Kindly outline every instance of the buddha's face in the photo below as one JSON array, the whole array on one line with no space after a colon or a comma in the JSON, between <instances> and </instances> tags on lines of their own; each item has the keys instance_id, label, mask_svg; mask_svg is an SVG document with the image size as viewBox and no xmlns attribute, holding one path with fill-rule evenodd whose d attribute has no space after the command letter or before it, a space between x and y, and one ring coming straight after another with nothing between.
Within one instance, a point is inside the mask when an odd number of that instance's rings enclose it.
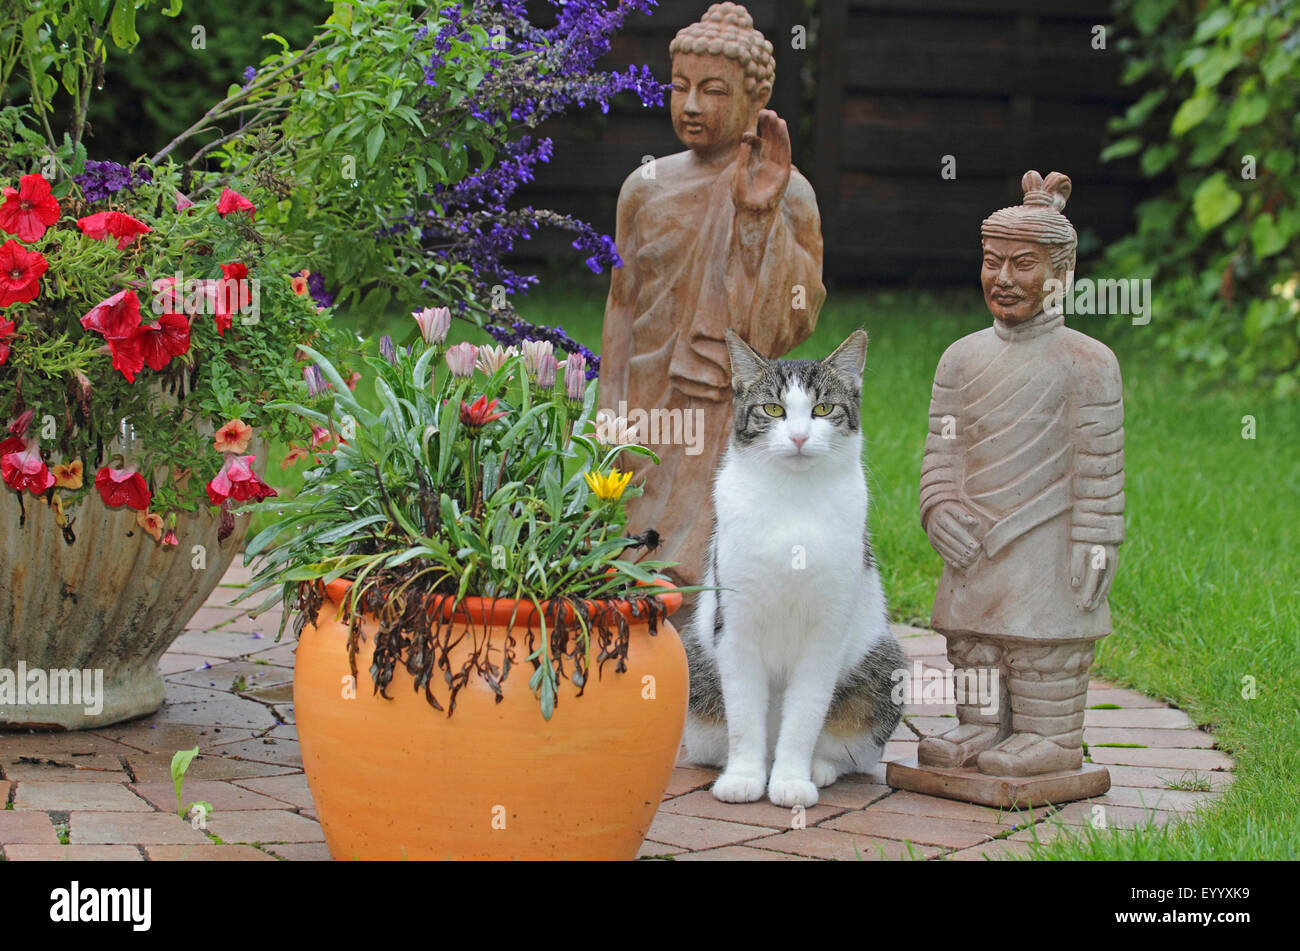
<instances>
[{"instance_id":1,"label":"buddha's face","mask_svg":"<svg viewBox=\"0 0 1300 951\"><path fill-rule=\"evenodd\" d=\"M1017 324L1036 316L1042 309L1047 290L1045 284L1049 279L1056 277L1047 247L1034 242L990 237L983 240L983 259L981 279L986 304L996 318L1006 324Z\"/></svg>"},{"instance_id":2,"label":"buddha's face","mask_svg":"<svg viewBox=\"0 0 1300 951\"><path fill-rule=\"evenodd\" d=\"M757 115L767 97L756 98L746 92L744 70L738 63L721 55L703 55L691 53L679 53L673 57L670 111L675 133L684 145L698 154L706 156L738 145L744 132L755 127Z\"/></svg>"}]
</instances>

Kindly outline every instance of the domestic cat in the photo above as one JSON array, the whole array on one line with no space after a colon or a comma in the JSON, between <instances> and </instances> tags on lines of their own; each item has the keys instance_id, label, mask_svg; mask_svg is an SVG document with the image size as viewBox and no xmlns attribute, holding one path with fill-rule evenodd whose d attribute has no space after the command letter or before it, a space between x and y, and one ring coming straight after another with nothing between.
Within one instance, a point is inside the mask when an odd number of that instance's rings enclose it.
<instances>
[{"instance_id":1,"label":"domestic cat","mask_svg":"<svg viewBox=\"0 0 1300 951\"><path fill-rule=\"evenodd\" d=\"M734 430L714 479L715 526L703 586L691 620L683 629L692 680L685 738L688 761L724 768L711 790L720 801L749 802L766 795L774 804L810 806L818 801L818 787L832 784L840 775L868 770L877 762L902 713L891 697L895 672L904 669L903 653L888 628L885 601L867 526L868 492L861 458L860 399L868 336L859 328L825 360L767 360L728 330L734 400Z\"/></svg>"}]
</instances>

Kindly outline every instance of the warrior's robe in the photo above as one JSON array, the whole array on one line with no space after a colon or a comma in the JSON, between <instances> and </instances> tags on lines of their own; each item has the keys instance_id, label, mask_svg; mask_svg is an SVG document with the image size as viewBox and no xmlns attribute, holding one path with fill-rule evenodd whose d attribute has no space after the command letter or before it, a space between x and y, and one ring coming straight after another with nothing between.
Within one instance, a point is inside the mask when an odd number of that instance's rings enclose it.
<instances>
[{"instance_id":1,"label":"warrior's robe","mask_svg":"<svg viewBox=\"0 0 1300 951\"><path fill-rule=\"evenodd\" d=\"M1095 639L1111 632L1110 612L1104 599L1093 612L1079 607L1079 590L1070 586L1072 544L1118 546L1124 537L1123 408L1119 366L1109 347L1064 326L1062 316L1043 313L1019 325L996 324L953 343L942 357L935 378L921 480L920 503L923 526L939 502L955 500L980 521L969 530L981 544L975 559L965 572L946 563L933 607L932 627L947 634L978 634L1039 640Z\"/></svg>"},{"instance_id":2,"label":"warrior's robe","mask_svg":"<svg viewBox=\"0 0 1300 951\"><path fill-rule=\"evenodd\" d=\"M811 334L826 293L821 278L822 242L816 198L807 180L793 167L784 197L771 212L736 211L731 195L734 161L716 174L700 174L689 152L656 161L653 178L637 169L625 182L619 196L616 243L625 264L613 272L604 320L598 405L639 424L639 440L660 455L659 465L641 457L624 456L646 493L628 503L628 534L655 529L662 545L650 558L680 563L670 574L680 583L695 584L701 579L712 527L712 478L732 428L732 398L725 332L730 327L759 352L773 358L786 354ZM678 420L691 413L695 446L684 446ZM645 415L660 410L658 432L649 431Z\"/></svg>"}]
</instances>

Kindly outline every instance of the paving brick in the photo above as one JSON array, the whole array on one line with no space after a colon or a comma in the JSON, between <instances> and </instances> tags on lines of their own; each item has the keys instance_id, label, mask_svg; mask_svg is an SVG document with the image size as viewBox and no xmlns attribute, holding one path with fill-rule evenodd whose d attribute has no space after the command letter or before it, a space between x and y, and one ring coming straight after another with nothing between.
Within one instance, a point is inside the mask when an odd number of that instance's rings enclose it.
<instances>
[{"instance_id":1,"label":"paving brick","mask_svg":"<svg viewBox=\"0 0 1300 951\"><path fill-rule=\"evenodd\" d=\"M267 706L224 693L217 699L194 703L167 703L153 718L156 723L212 725L258 731L274 727L278 722Z\"/></svg>"},{"instance_id":2,"label":"paving brick","mask_svg":"<svg viewBox=\"0 0 1300 951\"><path fill-rule=\"evenodd\" d=\"M661 856L682 854L683 850L681 847L671 845L664 843L645 840L642 844L637 854L636 858L640 859L645 858L653 858Z\"/></svg>"},{"instance_id":3,"label":"paving brick","mask_svg":"<svg viewBox=\"0 0 1300 951\"><path fill-rule=\"evenodd\" d=\"M8 802L9 794L12 784L6 781L0 780L0 810L4 810L4 805Z\"/></svg>"},{"instance_id":4,"label":"paving brick","mask_svg":"<svg viewBox=\"0 0 1300 951\"><path fill-rule=\"evenodd\" d=\"M1200 807L1209 805L1218 800L1221 795L1213 792L1193 792L1177 790L1113 786L1106 794L1089 801L1112 805L1157 808L1168 811L1190 812Z\"/></svg>"},{"instance_id":5,"label":"paving brick","mask_svg":"<svg viewBox=\"0 0 1300 951\"><path fill-rule=\"evenodd\" d=\"M264 703L292 706L293 696L293 686L291 682L251 687L241 692L242 696ZM268 665L264 669L280 671L284 669L272 667Z\"/></svg>"},{"instance_id":6,"label":"paving brick","mask_svg":"<svg viewBox=\"0 0 1300 951\"><path fill-rule=\"evenodd\" d=\"M199 801L208 801L216 812L264 809L283 809L285 804L280 801L224 781L199 780L190 778L188 773L182 789L182 801L186 804ZM169 782L137 783L130 788L161 811L169 811L176 808L175 786Z\"/></svg>"},{"instance_id":7,"label":"paving brick","mask_svg":"<svg viewBox=\"0 0 1300 951\"><path fill-rule=\"evenodd\" d=\"M919 736L930 736L946 732L957 726L959 721L954 717L909 716L905 721Z\"/></svg>"},{"instance_id":8,"label":"paving brick","mask_svg":"<svg viewBox=\"0 0 1300 951\"><path fill-rule=\"evenodd\" d=\"M72 812L69 819L70 829L71 844L186 844L211 845L210 839L174 813Z\"/></svg>"},{"instance_id":9,"label":"paving brick","mask_svg":"<svg viewBox=\"0 0 1300 951\"><path fill-rule=\"evenodd\" d=\"M710 787L716 779L719 773L717 769L678 765L674 770L666 791L666 795L673 796L680 795L697 789Z\"/></svg>"},{"instance_id":10,"label":"paving brick","mask_svg":"<svg viewBox=\"0 0 1300 951\"><path fill-rule=\"evenodd\" d=\"M5 845L4 850L6 858L11 861L70 861L74 862L95 861L144 861L139 849L132 845Z\"/></svg>"},{"instance_id":11,"label":"paving brick","mask_svg":"<svg viewBox=\"0 0 1300 951\"><path fill-rule=\"evenodd\" d=\"M995 840L952 853L945 858L955 861L991 861L1024 858L1030 857L1033 853L1031 844L1021 841Z\"/></svg>"},{"instance_id":12,"label":"paving brick","mask_svg":"<svg viewBox=\"0 0 1300 951\"><path fill-rule=\"evenodd\" d=\"M18 783L14 800L14 810L138 812L151 812L152 808L124 785L113 783L96 783L57 781L26 781Z\"/></svg>"},{"instance_id":13,"label":"paving brick","mask_svg":"<svg viewBox=\"0 0 1300 951\"><path fill-rule=\"evenodd\" d=\"M256 779L236 780L236 785L300 808L313 809L314 803L305 773L292 773L286 775Z\"/></svg>"},{"instance_id":14,"label":"paving brick","mask_svg":"<svg viewBox=\"0 0 1300 951\"><path fill-rule=\"evenodd\" d=\"M814 858L850 861L910 858L925 859L941 854L942 850L933 846L918 845L887 839L879 839L821 827L813 827L808 829L789 831L749 844L769 850L782 851Z\"/></svg>"},{"instance_id":15,"label":"paving brick","mask_svg":"<svg viewBox=\"0 0 1300 951\"><path fill-rule=\"evenodd\" d=\"M1188 729L1196 726L1184 711L1169 708L1157 709L1086 709L1085 714L1084 727L1123 727L1177 729Z\"/></svg>"},{"instance_id":16,"label":"paving brick","mask_svg":"<svg viewBox=\"0 0 1300 951\"><path fill-rule=\"evenodd\" d=\"M165 679L178 672L197 672L207 669L224 662L224 658L175 652L168 652L160 658L156 668Z\"/></svg>"},{"instance_id":17,"label":"paving brick","mask_svg":"<svg viewBox=\"0 0 1300 951\"><path fill-rule=\"evenodd\" d=\"M206 750L220 743L228 743L253 736L253 731L220 726L157 722L156 716L134 723L103 728L100 733L130 748L126 752L174 752L199 746L201 750Z\"/></svg>"},{"instance_id":18,"label":"paving brick","mask_svg":"<svg viewBox=\"0 0 1300 951\"><path fill-rule=\"evenodd\" d=\"M752 825L676 814L661 811L656 815L647 835L648 839L682 847L698 849L738 843L760 837L765 830ZM778 830L772 829L765 831L774 832Z\"/></svg>"},{"instance_id":19,"label":"paving brick","mask_svg":"<svg viewBox=\"0 0 1300 951\"><path fill-rule=\"evenodd\" d=\"M226 845L211 844L207 845L156 845L146 846L146 853L149 860L154 861L276 861L275 858L249 845Z\"/></svg>"},{"instance_id":20,"label":"paving brick","mask_svg":"<svg viewBox=\"0 0 1300 951\"><path fill-rule=\"evenodd\" d=\"M935 656L946 657L947 643L946 638L942 635L929 632L924 633L898 637L898 642L909 659L917 658L923 656Z\"/></svg>"},{"instance_id":21,"label":"paving brick","mask_svg":"<svg viewBox=\"0 0 1300 951\"><path fill-rule=\"evenodd\" d=\"M956 708L954 703L937 701L927 702L918 699L917 702L904 704L901 711L905 717L919 716L928 717L956 717Z\"/></svg>"},{"instance_id":22,"label":"paving brick","mask_svg":"<svg viewBox=\"0 0 1300 951\"><path fill-rule=\"evenodd\" d=\"M312 842L310 843L283 843L271 844L264 846L266 850L286 860L293 861L332 861L332 857L329 852L325 842Z\"/></svg>"},{"instance_id":23,"label":"paving brick","mask_svg":"<svg viewBox=\"0 0 1300 951\"><path fill-rule=\"evenodd\" d=\"M1213 737L1203 731L1194 729L1109 728L1095 727L1085 729L1083 740L1089 747L1111 743L1138 744L1142 746L1154 748L1211 748L1214 743Z\"/></svg>"},{"instance_id":24,"label":"paving brick","mask_svg":"<svg viewBox=\"0 0 1300 951\"><path fill-rule=\"evenodd\" d=\"M104 736L89 732L76 731L60 733L40 732L0 732L0 756L13 757L28 755L41 757L102 754L109 755L131 752L131 748Z\"/></svg>"},{"instance_id":25,"label":"paving brick","mask_svg":"<svg viewBox=\"0 0 1300 951\"><path fill-rule=\"evenodd\" d=\"M692 852L684 852L674 856L672 861L813 861L808 857L786 852L773 851L741 845L733 845L719 848Z\"/></svg>"},{"instance_id":26,"label":"paving brick","mask_svg":"<svg viewBox=\"0 0 1300 951\"><path fill-rule=\"evenodd\" d=\"M854 809L864 808L890 792L889 787L881 782L870 782L867 776L858 775L839 779L835 784L819 789L819 805L823 804Z\"/></svg>"},{"instance_id":27,"label":"paving brick","mask_svg":"<svg viewBox=\"0 0 1300 951\"><path fill-rule=\"evenodd\" d=\"M0 845L57 845L59 841L52 822L49 816L39 812L0 809Z\"/></svg>"},{"instance_id":28,"label":"paving brick","mask_svg":"<svg viewBox=\"0 0 1300 951\"><path fill-rule=\"evenodd\" d=\"M999 830L997 825L985 822L973 822L877 811L873 808L866 811L850 813L830 820L818 827L878 838L884 838L954 849L966 848L993 837Z\"/></svg>"},{"instance_id":29,"label":"paving brick","mask_svg":"<svg viewBox=\"0 0 1300 951\"><path fill-rule=\"evenodd\" d=\"M1165 768L1178 768L1205 772L1217 770L1230 770L1234 767L1231 758L1219 751L1210 749L1097 747L1090 747L1089 754L1092 761L1097 763Z\"/></svg>"},{"instance_id":30,"label":"paving brick","mask_svg":"<svg viewBox=\"0 0 1300 951\"><path fill-rule=\"evenodd\" d=\"M253 573L251 568L237 563L232 563L219 583L222 586L236 586L241 587L245 586L250 582ZM220 597L227 597L225 593L215 592L209 599L209 603Z\"/></svg>"},{"instance_id":31,"label":"paving brick","mask_svg":"<svg viewBox=\"0 0 1300 951\"><path fill-rule=\"evenodd\" d=\"M253 761L301 768L302 763L299 743L295 741L265 737L249 739L216 747L222 756L230 756Z\"/></svg>"},{"instance_id":32,"label":"paving brick","mask_svg":"<svg viewBox=\"0 0 1300 951\"><path fill-rule=\"evenodd\" d=\"M665 801L660 808L660 812L679 814L775 828L795 828L796 814L792 808L777 806L766 800L750 803L729 803L718 801L709 790L699 790ZM803 810L799 818L805 825L813 825L843 812L845 807L820 803Z\"/></svg>"},{"instance_id":33,"label":"paving brick","mask_svg":"<svg viewBox=\"0 0 1300 951\"><path fill-rule=\"evenodd\" d=\"M0 770L10 781L31 780L89 782L105 781L110 782L125 782L127 778L118 755L108 754L93 754L79 755L65 754L35 755L26 754L16 755L0 754Z\"/></svg>"},{"instance_id":34,"label":"paving brick","mask_svg":"<svg viewBox=\"0 0 1300 951\"><path fill-rule=\"evenodd\" d=\"M292 671L271 665L236 660L217 664L206 670L187 670L167 677L167 682L232 691L236 681L242 679L247 689L291 683Z\"/></svg>"},{"instance_id":35,"label":"paving brick","mask_svg":"<svg viewBox=\"0 0 1300 951\"><path fill-rule=\"evenodd\" d=\"M1111 776L1112 784L1116 786L1168 789L1171 783L1177 784L1195 781L1199 783L1207 782L1211 791L1222 791L1234 781L1234 774L1229 772L1187 770L1176 768L1142 767L1115 765L1108 765L1107 769Z\"/></svg>"},{"instance_id":36,"label":"paving brick","mask_svg":"<svg viewBox=\"0 0 1300 951\"><path fill-rule=\"evenodd\" d=\"M871 812L886 812L912 816L949 819L990 824L996 826L1012 826L1020 821L1016 813L1011 811L1002 811L988 807L905 791L898 791L880 799L872 805Z\"/></svg>"},{"instance_id":37,"label":"paving brick","mask_svg":"<svg viewBox=\"0 0 1300 951\"><path fill-rule=\"evenodd\" d=\"M903 741L891 740L885 744L881 759L885 762L915 756L917 749L917 741Z\"/></svg>"},{"instance_id":38,"label":"paving brick","mask_svg":"<svg viewBox=\"0 0 1300 951\"><path fill-rule=\"evenodd\" d=\"M213 594L219 600L212 600L199 609L196 613L185 625L185 632L209 631L216 629L228 623L242 612L240 608L226 605L224 594L219 595Z\"/></svg>"},{"instance_id":39,"label":"paving brick","mask_svg":"<svg viewBox=\"0 0 1300 951\"><path fill-rule=\"evenodd\" d=\"M1139 828L1151 825L1162 825L1185 814L1163 810L1088 801L1069 803L1052 815L1049 821L1075 826L1092 826L1096 828ZM1095 811L1099 805L1101 812Z\"/></svg>"},{"instance_id":40,"label":"paving brick","mask_svg":"<svg viewBox=\"0 0 1300 951\"><path fill-rule=\"evenodd\" d=\"M191 761L186 773L186 780L235 780L291 774L296 771L293 767L260 763L207 753L201 754ZM167 782L171 780L170 765L173 753L139 753L126 758L136 783Z\"/></svg>"},{"instance_id":41,"label":"paving brick","mask_svg":"<svg viewBox=\"0 0 1300 951\"><path fill-rule=\"evenodd\" d=\"M274 645L269 641L256 642L267 645L268 649L257 651L250 656L255 664L260 660L272 664L290 668L294 667L294 652L296 648L296 642L287 635L278 645Z\"/></svg>"},{"instance_id":42,"label":"paving brick","mask_svg":"<svg viewBox=\"0 0 1300 951\"><path fill-rule=\"evenodd\" d=\"M280 630L282 615L281 611L267 611L255 617L248 614L239 614L221 628L222 632L231 631L261 635L270 642L267 646L273 646L275 637L279 634ZM281 643L292 637L291 625L286 631Z\"/></svg>"},{"instance_id":43,"label":"paving brick","mask_svg":"<svg viewBox=\"0 0 1300 951\"><path fill-rule=\"evenodd\" d=\"M193 630L184 632L173 644L171 650L183 653L231 659L237 658L266 649L266 639L254 637L248 633L221 628L217 630Z\"/></svg>"},{"instance_id":44,"label":"paving brick","mask_svg":"<svg viewBox=\"0 0 1300 951\"><path fill-rule=\"evenodd\" d=\"M237 811L216 812L206 820L209 831L228 843L312 842L325 840L319 823L289 811L267 810L245 810Z\"/></svg>"},{"instance_id":45,"label":"paving brick","mask_svg":"<svg viewBox=\"0 0 1300 951\"><path fill-rule=\"evenodd\" d=\"M1124 708L1163 708L1167 705L1162 701L1131 690L1115 688L1108 689L1090 689L1087 696L1087 706L1102 704L1114 704Z\"/></svg>"},{"instance_id":46,"label":"paving brick","mask_svg":"<svg viewBox=\"0 0 1300 951\"><path fill-rule=\"evenodd\" d=\"M168 681L166 685L165 704L178 705L184 703L193 703L218 700L230 696L230 692L212 687L181 684ZM153 722L158 722L156 716Z\"/></svg>"}]
</instances>

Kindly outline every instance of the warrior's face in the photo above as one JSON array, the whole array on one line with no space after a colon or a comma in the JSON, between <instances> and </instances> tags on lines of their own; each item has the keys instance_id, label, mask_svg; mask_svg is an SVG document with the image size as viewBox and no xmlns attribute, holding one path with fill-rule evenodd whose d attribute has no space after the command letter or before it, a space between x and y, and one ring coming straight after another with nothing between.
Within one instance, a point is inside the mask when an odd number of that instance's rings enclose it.
<instances>
[{"instance_id":1,"label":"warrior's face","mask_svg":"<svg viewBox=\"0 0 1300 951\"><path fill-rule=\"evenodd\" d=\"M755 129L757 115L765 102L746 93L744 70L738 63L722 55L702 55L691 53L679 53L673 57L670 111L675 132L682 143L702 157L708 157L738 146L744 131Z\"/></svg>"},{"instance_id":2,"label":"warrior's face","mask_svg":"<svg viewBox=\"0 0 1300 951\"><path fill-rule=\"evenodd\" d=\"M1046 294L1045 283L1055 276L1048 249L1044 245L1029 241L987 237L983 242L983 260L981 278L986 304L996 318L1006 324L1017 324L1033 317L1041 312Z\"/></svg>"}]
</instances>

